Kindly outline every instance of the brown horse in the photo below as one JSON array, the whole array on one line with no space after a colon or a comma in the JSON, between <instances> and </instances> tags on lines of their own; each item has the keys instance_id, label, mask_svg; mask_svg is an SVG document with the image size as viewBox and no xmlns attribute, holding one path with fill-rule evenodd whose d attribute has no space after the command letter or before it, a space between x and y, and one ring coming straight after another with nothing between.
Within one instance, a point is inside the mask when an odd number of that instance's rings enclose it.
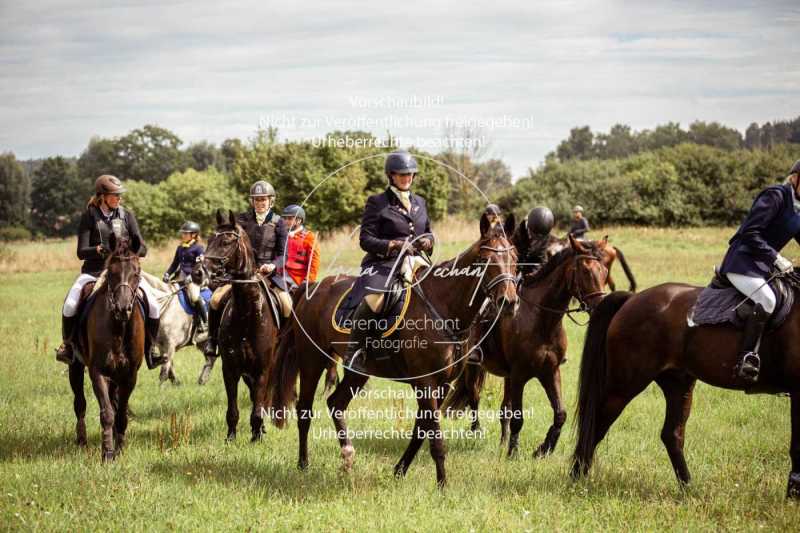
<instances>
[{"instance_id":1,"label":"brown horse","mask_svg":"<svg viewBox=\"0 0 800 533\"><path fill-rule=\"evenodd\" d=\"M79 344L81 356L69 366L69 378L74 397L74 410L77 420L76 426L77 444L84 447L87 443L85 420L86 402L84 391L84 367L88 368L92 386L100 408L100 420L102 428L102 461L114 460L125 446L125 434L128 422L128 402L137 382L137 373L144 356L145 331L143 309L135 300L141 274L138 253L141 243L136 236L131 241L119 239L112 233L109 239L109 246L113 251L105 263L106 273L105 280L90 303L85 329L80 332Z\"/></svg>"},{"instance_id":2,"label":"brown horse","mask_svg":"<svg viewBox=\"0 0 800 533\"><path fill-rule=\"evenodd\" d=\"M591 316L582 357L577 415L578 439L573 459L572 476L577 478L588 473L596 447L628 403L655 380L666 397L666 413L661 436L679 482L686 485L691 480L683 452L686 422L691 410L693 388L697 378L713 386L745 391L750 386L735 375L741 331L727 325L688 327L687 315L702 289L684 284L666 283L635 294L623 292L612 293L600 304ZM760 351L763 365L759 381L751 391L787 392L791 394L791 439L790 452L792 467L786 496L800 498L800 306L795 305L784 323L775 331L764 336Z\"/></svg>"},{"instance_id":3,"label":"brown horse","mask_svg":"<svg viewBox=\"0 0 800 533\"><path fill-rule=\"evenodd\" d=\"M231 295L221 317L219 329L219 352L222 359L222 371L227 397L226 421L228 430L227 441L235 440L239 418L238 401L238 383L242 378L249 388L252 405L250 420L252 436L251 441L261 440L264 429L264 415L268 406L266 393L269 374L275 358L278 329L271 307L270 299L259 276L254 273L254 259L250 241L245 231L236 224L233 212L229 211L227 220L217 211L217 229L209 240L203 263L212 288L231 283Z\"/></svg>"},{"instance_id":4,"label":"brown horse","mask_svg":"<svg viewBox=\"0 0 800 533\"><path fill-rule=\"evenodd\" d=\"M517 301L513 272L517 254L506 236L514 227L513 216L505 227L492 225L484 214L480 221L481 238L454 259L435 265L418 274L403 324L445 320L458 327L435 330L398 327L392 338L401 341L401 347L387 363L367 357L366 366L370 374L406 382L414 388L418 406L417 417L409 446L395 467L395 475L404 476L425 438L430 438L430 451L436 465L437 481L441 487L445 484L445 454L438 418L438 407L445 395L447 383L455 377L466 352L461 350L484 297L488 297L502 313L512 313ZM300 392L297 408L299 439L299 468L308 466L308 434L313 413L313 400L320 377L334 357L343 353L347 336L332 327L331 317L337 302L351 285L353 278L340 279L328 277L308 289L313 297L307 298L301 290L295 296L295 318L287 335L281 342L279 361L270 385L275 387L273 394L274 421L280 428L285 422L284 414L294 401L296 380L300 376ZM348 371L326 402L337 430L345 471L352 467L355 453L343 416L351 399L370 377ZM479 298L473 297L480 289L485 294Z\"/></svg>"},{"instance_id":5,"label":"brown horse","mask_svg":"<svg viewBox=\"0 0 800 533\"><path fill-rule=\"evenodd\" d=\"M615 246L607 245L603 247L601 258L602 262L608 271L606 282L607 286L613 291L617 289L611 274L611 270L614 263L618 260L628 280L630 292L635 292L637 287L636 281L632 271L621 249ZM569 235L563 238L551 237L547 247L548 255L552 256L569 246ZM606 235L603 240L607 242L608 236ZM600 241L585 241L588 242L602 242Z\"/></svg>"},{"instance_id":6,"label":"brown horse","mask_svg":"<svg viewBox=\"0 0 800 533\"><path fill-rule=\"evenodd\" d=\"M468 404L477 412L479 391L487 371L504 379L504 396L501 404L502 442L510 429L508 444L508 457L515 456L523 423L523 398L525 385L533 377L538 378L545 391L554 414L553 422L543 442L534 453L536 457L547 455L554 450L567 416L561 393L560 366L565 357L568 342L562 322L572 299L577 299L582 306L590 310L602 300L607 271L601 259L607 243L604 239L595 244L588 241L579 241L570 237L569 246L556 254L537 273L523 277L519 290L520 306L515 316L501 316L488 334L481 328L476 327L471 340L476 343L486 334L481 344L483 362L481 368L468 364L445 403L445 407L460 408ZM473 430L479 425L474 418Z\"/></svg>"}]
</instances>

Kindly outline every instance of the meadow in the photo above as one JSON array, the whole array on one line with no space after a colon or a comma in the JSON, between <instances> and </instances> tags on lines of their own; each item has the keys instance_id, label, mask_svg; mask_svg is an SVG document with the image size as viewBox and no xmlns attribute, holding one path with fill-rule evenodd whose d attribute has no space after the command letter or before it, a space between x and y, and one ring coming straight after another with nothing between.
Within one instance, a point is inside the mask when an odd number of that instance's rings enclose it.
<instances>
[{"instance_id":1,"label":"meadow","mask_svg":"<svg viewBox=\"0 0 800 533\"><path fill-rule=\"evenodd\" d=\"M225 397L219 364L206 387L194 383L204 360L194 348L176 354L176 372L184 384L159 386L158 373L142 369L132 398L127 450L114 464L101 465L97 402L86 379L88 448L75 447L72 399L65 367L54 360L53 349L60 340L60 306L79 269L72 240L8 245L0 251L0 530L334 530L606 530L795 530L800 519L800 506L783 499L788 472L789 404L787 397L733 393L698 383L686 438L686 456L694 481L688 489L679 488L659 436L665 412L661 390L653 385L631 403L598 449L596 465L589 479L575 483L567 477L574 438L571 430L584 328L568 323L569 361L563 368L563 388L570 416L554 455L540 460L532 457L553 417L539 383L530 381L525 396L526 417L518 458L509 461L499 443L499 424L486 416L481 435L447 440L448 487L442 491L436 488L434 467L425 445L404 480L394 479L392 469L408 443L401 439L356 440L356 464L349 474L342 473L336 440L313 432L332 429L321 394L316 405L323 416L313 422L309 470L297 470L297 436L294 424L282 431L269 426L262 443L250 444L246 387L239 387L242 415L237 442L225 444ZM615 227L593 232L594 239L605 233L624 251L642 289L669 280L705 284L724 252L731 228L675 229ZM477 235L477 228L450 220L443 231L441 257L453 255ZM324 240L324 260L343 250L339 261L353 267L361 256L344 231ZM350 427L364 430L411 429L412 420L354 418ZM414 409L412 399L357 399L351 409ZM488 416L499 404L502 386L498 378L489 378L482 400L481 411ZM175 244L152 250L142 267L160 276ZM369 390L409 390L406 385L372 379ZM467 429L465 420L446 420L445 429ZM620 289L627 287L618 265L613 271ZM786 255L796 259L800 250L794 243Z\"/></svg>"}]
</instances>

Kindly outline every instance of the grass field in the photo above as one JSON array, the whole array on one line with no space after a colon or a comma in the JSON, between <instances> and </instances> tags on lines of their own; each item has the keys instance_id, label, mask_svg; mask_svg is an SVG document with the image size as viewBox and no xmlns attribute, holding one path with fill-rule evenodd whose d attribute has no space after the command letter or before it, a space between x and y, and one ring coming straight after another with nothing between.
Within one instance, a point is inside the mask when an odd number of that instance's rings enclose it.
<instances>
[{"instance_id":1,"label":"grass field","mask_svg":"<svg viewBox=\"0 0 800 533\"><path fill-rule=\"evenodd\" d=\"M499 425L486 419L482 438L448 440L448 488L437 491L433 463L425 446L405 479L395 481L390 472L407 444L404 440L357 440L356 464L351 474L340 473L338 443L330 438L311 438L311 467L303 473L296 469L297 439L295 425L281 432L270 426L262 443L250 445L245 386L240 387L240 440L225 445L225 394L218 365L205 388L194 384L203 358L192 348L177 353L176 370L184 385L159 387L158 374L142 368L133 399L127 451L113 464L101 465L97 404L87 378L89 448L75 447L72 398L64 366L54 361L53 350L60 337L59 315L62 299L77 273L71 242L14 246L0 254L0 448L0 529L93 530L191 529L400 530L656 530L798 530L800 507L783 499L788 472L789 403L786 397L750 396L698 384L685 447L694 485L684 492L678 486L659 436L665 406L660 390L652 385L628 407L598 450L596 466L589 479L574 484L567 475L574 436L567 428L553 456L535 461L531 456L553 418L540 386L533 380L526 389L526 418L518 459L507 460L499 444ZM612 242L623 249L642 288L669 280L705 284L714 264L721 259L730 229L665 230L642 228L609 228ZM584 329L568 324L570 361L565 365L563 382L571 423ZM351 420L353 429L411 429L411 420ZM351 408L413 408L412 400L356 400ZM497 409L502 385L496 377L488 382L481 409ZM145 269L160 275L169 258L168 248L144 262ZM447 246L447 254L464 247L473 229L453 233L459 240ZM312 430L329 430L333 425L327 415L313 422ZM403 385L372 379L368 387L408 389ZM342 235L326 244L326 252L343 247ZM466 428L466 421L445 421L445 428ZM625 287L623 272L615 267L618 286ZM353 252L342 255L351 265L360 254ZM787 256L799 257L794 244Z\"/></svg>"}]
</instances>

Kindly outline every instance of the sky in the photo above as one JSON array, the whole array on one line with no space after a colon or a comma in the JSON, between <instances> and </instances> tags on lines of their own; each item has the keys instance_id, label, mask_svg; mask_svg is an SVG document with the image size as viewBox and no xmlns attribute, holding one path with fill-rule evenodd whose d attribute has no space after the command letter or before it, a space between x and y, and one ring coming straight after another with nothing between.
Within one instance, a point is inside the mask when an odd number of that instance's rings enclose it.
<instances>
[{"instance_id":1,"label":"sky","mask_svg":"<svg viewBox=\"0 0 800 533\"><path fill-rule=\"evenodd\" d=\"M619 122L639 130L667 122L718 121L743 131L751 123L800 116L800 2L689 1L657 2L561 1L428 2L422 1L188 2L15 2L0 0L0 152L13 151L19 159L57 155L79 155L92 136L117 137L146 124L157 124L175 132L187 143L204 140L218 143L229 137L252 138L258 127L277 126L279 139L319 138L331 130L361 129L385 138L387 130L407 144L437 152L448 135L461 138L465 125L488 157L503 158L517 178L538 165L576 125L603 132Z\"/></svg>"}]
</instances>

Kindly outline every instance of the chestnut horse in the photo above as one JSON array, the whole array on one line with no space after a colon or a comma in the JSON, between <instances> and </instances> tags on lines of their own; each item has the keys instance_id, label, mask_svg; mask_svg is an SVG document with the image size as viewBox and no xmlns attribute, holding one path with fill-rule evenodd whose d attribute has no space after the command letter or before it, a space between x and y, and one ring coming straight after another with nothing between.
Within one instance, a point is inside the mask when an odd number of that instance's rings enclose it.
<instances>
[{"instance_id":1,"label":"chestnut horse","mask_svg":"<svg viewBox=\"0 0 800 533\"><path fill-rule=\"evenodd\" d=\"M426 437L430 439L430 453L436 465L437 483L442 487L446 482L444 445L439 427L438 410L448 383L456 376L467 351L461 349L485 296L503 313L513 313L517 300L513 270L517 255L507 236L515 228L512 216L504 229L499 223L493 226L484 214L480 222L481 238L455 258L427 268L417 276L403 323L438 323L443 319L460 327L441 330L398 328L391 338L400 340L402 345L389 362L384 363L368 356L365 365L371 375L407 382L414 390L419 407L410 444L395 468L395 475L404 476ZM274 387L272 404L274 411L273 421L279 428L285 424L285 412L295 401L295 383L300 377L300 393L296 408L299 436L299 469L308 466L308 434L313 413L313 400L320 377L336 354L342 355L348 336L332 327L331 317L337 302L349 288L354 278L339 279L330 276L309 288L310 299L303 290L295 293L295 312L290 331L281 339L278 360L270 386ZM346 370L343 379L326 401L339 438L344 470L352 468L355 453L343 415L354 395L367 381L370 376Z\"/></svg>"},{"instance_id":2,"label":"chestnut horse","mask_svg":"<svg viewBox=\"0 0 800 533\"><path fill-rule=\"evenodd\" d=\"M102 428L102 461L111 461L123 450L128 420L128 402L136 384L138 371L144 356L145 334L143 308L138 304L136 295L141 276L138 253L141 243L135 235L132 240L121 239L112 233L109 239L109 246L112 251L105 264L105 280L89 304L85 330L80 331L78 343L81 355L69 367L69 378L74 397L74 410L77 420L76 426L77 444L84 447L87 443L85 420L86 402L84 391L84 368L88 369L94 392L100 408L100 420Z\"/></svg>"},{"instance_id":3,"label":"chestnut horse","mask_svg":"<svg viewBox=\"0 0 800 533\"><path fill-rule=\"evenodd\" d=\"M565 358L567 346L566 333L562 323L572 298L577 299L581 306L590 310L602 299L607 273L601 258L608 242L604 240L596 242L575 240L570 236L569 246L556 254L538 271L523 278L519 290L520 306L515 316L501 316L489 333L476 326L472 340L477 343L482 335L487 335L481 344L483 359L482 366L467 365L447 399L443 408L459 409L469 404L477 412L479 392L487 372L504 378L504 394L500 409L502 428L501 442L505 441L509 430L508 457L515 455L523 422L523 398L525 385L532 378L538 378L544 389L553 411L553 420L545 439L535 452L536 457L547 455L554 450L566 418L566 411L562 397L560 367ZM472 429L477 429L478 423L475 417Z\"/></svg>"},{"instance_id":4,"label":"chestnut horse","mask_svg":"<svg viewBox=\"0 0 800 533\"><path fill-rule=\"evenodd\" d=\"M235 440L239 418L238 401L238 384L240 379L244 380L249 389L252 406L250 421L253 442L261 439L264 431L264 415L268 406L266 397L268 377L275 358L278 327L272 312L270 302L259 276L255 274L252 246L246 233L236 222L233 212L229 210L227 221L218 210L216 231L209 240L203 263L211 289L231 283L231 295L221 317L218 337L223 377L227 398L226 424L228 429L227 441Z\"/></svg>"},{"instance_id":5,"label":"chestnut horse","mask_svg":"<svg viewBox=\"0 0 800 533\"><path fill-rule=\"evenodd\" d=\"M741 331L729 325L689 327L687 317L702 288L683 284L665 283L637 294L615 292L605 298L591 316L582 356L577 414L578 439L573 458L572 475L575 479L589 472L596 447L628 403L654 381L663 391L666 401L666 413L661 436L678 480L682 484L689 484L690 475L683 452L686 423L691 410L693 389L697 379L714 386L737 390L784 392L791 393L791 435L790 454L792 465L787 491L787 497L800 498L800 306L795 305L785 321L778 329L764 336L760 351L763 363L759 380L753 387L736 376Z\"/></svg>"}]
</instances>

